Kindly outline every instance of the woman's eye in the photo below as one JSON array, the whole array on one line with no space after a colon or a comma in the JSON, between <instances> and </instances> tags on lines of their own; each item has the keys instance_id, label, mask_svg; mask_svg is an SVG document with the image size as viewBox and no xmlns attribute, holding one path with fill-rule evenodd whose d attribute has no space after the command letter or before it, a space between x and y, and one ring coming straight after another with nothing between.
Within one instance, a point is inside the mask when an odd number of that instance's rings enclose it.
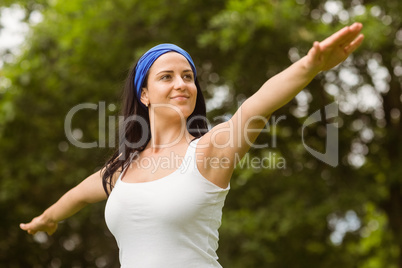
<instances>
[{"instance_id":1,"label":"woman's eye","mask_svg":"<svg viewBox=\"0 0 402 268\"><path fill-rule=\"evenodd\" d=\"M161 78L161 80L165 80L170 79L170 75L163 75Z\"/></svg>"},{"instance_id":2,"label":"woman's eye","mask_svg":"<svg viewBox=\"0 0 402 268\"><path fill-rule=\"evenodd\" d=\"M188 74L189 75L185 75L184 78L188 80L192 80L192 78L193 80L192 75Z\"/></svg>"}]
</instances>

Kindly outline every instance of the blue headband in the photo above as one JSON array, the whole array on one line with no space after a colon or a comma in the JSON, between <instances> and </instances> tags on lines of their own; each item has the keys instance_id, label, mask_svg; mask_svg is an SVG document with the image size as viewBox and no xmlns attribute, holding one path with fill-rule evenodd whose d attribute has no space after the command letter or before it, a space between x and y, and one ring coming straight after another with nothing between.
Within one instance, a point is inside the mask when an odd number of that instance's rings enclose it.
<instances>
[{"instance_id":1,"label":"blue headband","mask_svg":"<svg viewBox=\"0 0 402 268\"><path fill-rule=\"evenodd\" d=\"M140 101L143 82L148 72L155 60L165 53L174 51L184 56L189 62L195 77L196 77L196 69L193 61L190 55L184 50L177 46L173 44L161 44L152 48L145 53L139 60L136 67L135 74L134 83L134 87L136 91L136 95L139 102L144 108L146 108L144 104Z\"/></svg>"}]
</instances>

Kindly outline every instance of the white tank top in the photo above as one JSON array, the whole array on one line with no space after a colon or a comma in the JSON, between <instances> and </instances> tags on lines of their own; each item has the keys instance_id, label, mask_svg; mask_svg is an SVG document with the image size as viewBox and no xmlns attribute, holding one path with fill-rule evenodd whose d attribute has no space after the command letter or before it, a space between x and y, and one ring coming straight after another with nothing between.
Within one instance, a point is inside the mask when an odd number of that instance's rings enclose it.
<instances>
[{"instance_id":1,"label":"white tank top","mask_svg":"<svg viewBox=\"0 0 402 268\"><path fill-rule=\"evenodd\" d=\"M188 268L221 267L217 260L216 251L218 247L218 229L221 223L222 211L225 199L230 187L223 189L214 184L201 175L197 167L195 159L195 150L199 139L191 141L180 167L169 175L157 180L141 183L127 183L121 180L124 170L119 177L107 201L105 209L105 218L107 226L116 239L119 249L119 260L122 268L175 268L184 267Z\"/></svg>"}]
</instances>

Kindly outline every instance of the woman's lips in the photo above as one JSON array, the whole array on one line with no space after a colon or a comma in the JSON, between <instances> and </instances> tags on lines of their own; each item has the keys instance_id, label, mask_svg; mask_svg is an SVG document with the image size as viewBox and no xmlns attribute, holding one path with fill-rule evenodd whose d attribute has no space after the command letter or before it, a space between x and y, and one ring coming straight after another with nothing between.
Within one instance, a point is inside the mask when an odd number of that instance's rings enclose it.
<instances>
[{"instance_id":1,"label":"woman's lips","mask_svg":"<svg viewBox=\"0 0 402 268\"><path fill-rule=\"evenodd\" d=\"M190 97L184 96L174 96L176 97L172 97L171 99L178 100L186 100Z\"/></svg>"}]
</instances>

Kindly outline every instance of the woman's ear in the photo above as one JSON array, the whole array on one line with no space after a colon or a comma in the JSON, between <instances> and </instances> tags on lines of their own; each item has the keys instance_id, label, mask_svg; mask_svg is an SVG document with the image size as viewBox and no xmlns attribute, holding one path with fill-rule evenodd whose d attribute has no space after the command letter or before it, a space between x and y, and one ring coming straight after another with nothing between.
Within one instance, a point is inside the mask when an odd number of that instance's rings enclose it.
<instances>
[{"instance_id":1,"label":"woman's ear","mask_svg":"<svg viewBox=\"0 0 402 268\"><path fill-rule=\"evenodd\" d=\"M143 104L147 107L149 106L150 102L148 96L148 92L147 88L143 87L145 88L142 88L141 97L141 99L140 99Z\"/></svg>"}]
</instances>

